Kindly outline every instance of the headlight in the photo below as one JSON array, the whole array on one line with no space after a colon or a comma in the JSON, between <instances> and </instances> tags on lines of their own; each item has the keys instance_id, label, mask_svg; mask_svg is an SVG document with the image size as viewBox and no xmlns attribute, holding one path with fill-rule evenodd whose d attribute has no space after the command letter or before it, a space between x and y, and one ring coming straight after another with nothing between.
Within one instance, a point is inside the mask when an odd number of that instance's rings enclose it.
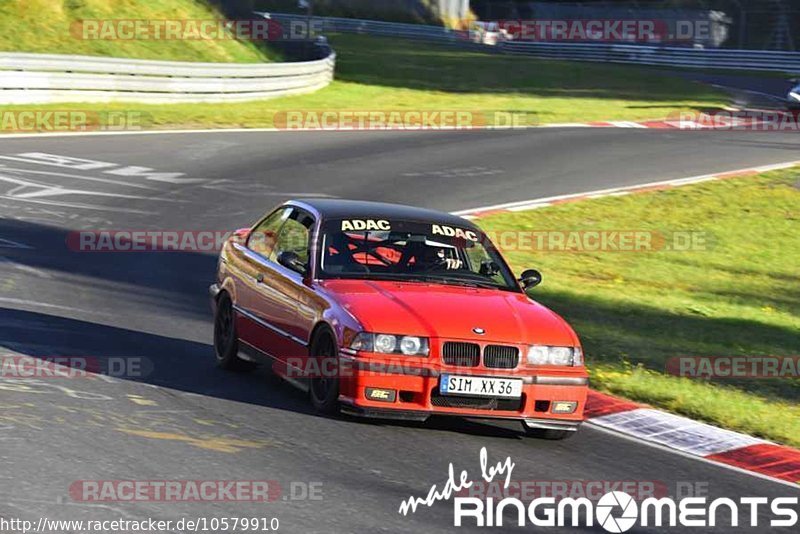
<instances>
[{"instance_id":1,"label":"headlight","mask_svg":"<svg viewBox=\"0 0 800 534\"><path fill-rule=\"evenodd\" d=\"M385 353L390 353L394 352L397 345L397 341L396 337L392 335L382 334L376 334L375 337L374 346L376 352Z\"/></svg>"},{"instance_id":2,"label":"headlight","mask_svg":"<svg viewBox=\"0 0 800 534\"><path fill-rule=\"evenodd\" d=\"M788 98L798 101L800 101L800 93L794 92L796 91L791 91L788 96L790 97Z\"/></svg>"},{"instance_id":3,"label":"headlight","mask_svg":"<svg viewBox=\"0 0 800 534\"><path fill-rule=\"evenodd\" d=\"M419 354L422 347L422 339L418 337L412 336L404 336L400 341L400 350L403 354L408 355L412 355Z\"/></svg>"},{"instance_id":4,"label":"headlight","mask_svg":"<svg viewBox=\"0 0 800 534\"><path fill-rule=\"evenodd\" d=\"M581 349L576 347L560 347L539 345L529 346L527 357L528 364L535 365L579 366L583 364L583 359Z\"/></svg>"},{"instance_id":5,"label":"headlight","mask_svg":"<svg viewBox=\"0 0 800 534\"><path fill-rule=\"evenodd\" d=\"M427 356L429 352L429 343L427 338L422 337L372 333L363 332L356 335L350 346L351 350L389 354L401 354L409 356Z\"/></svg>"}]
</instances>

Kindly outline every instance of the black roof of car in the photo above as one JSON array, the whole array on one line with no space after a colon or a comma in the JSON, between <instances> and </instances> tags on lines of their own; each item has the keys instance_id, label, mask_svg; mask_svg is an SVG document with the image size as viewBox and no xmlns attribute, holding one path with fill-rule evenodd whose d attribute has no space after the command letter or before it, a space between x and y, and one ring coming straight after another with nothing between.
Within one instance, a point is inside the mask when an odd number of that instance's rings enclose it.
<instances>
[{"instance_id":1,"label":"black roof of car","mask_svg":"<svg viewBox=\"0 0 800 534\"><path fill-rule=\"evenodd\" d=\"M374 219L378 218L385 219L405 220L472 228L477 228L473 223L460 217L444 212L429 209L389 203L353 200L322 198L308 198L293 200L292 203L310 207L319 213L323 219Z\"/></svg>"}]
</instances>

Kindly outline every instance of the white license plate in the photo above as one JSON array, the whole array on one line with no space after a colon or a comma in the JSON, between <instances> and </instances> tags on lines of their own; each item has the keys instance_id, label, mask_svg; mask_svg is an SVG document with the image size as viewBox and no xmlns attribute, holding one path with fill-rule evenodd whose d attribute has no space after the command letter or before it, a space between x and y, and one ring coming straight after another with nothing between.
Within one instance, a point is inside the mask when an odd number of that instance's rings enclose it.
<instances>
[{"instance_id":1,"label":"white license plate","mask_svg":"<svg viewBox=\"0 0 800 534\"><path fill-rule=\"evenodd\" d=\"M518 379L493 378L474 376L468 376L450 375L446 374L441 376L440 387L440 393L444 395L453 394L476 396L511 398L520 398L522 393L522 380Z\"/></svg>"}]
</instances>

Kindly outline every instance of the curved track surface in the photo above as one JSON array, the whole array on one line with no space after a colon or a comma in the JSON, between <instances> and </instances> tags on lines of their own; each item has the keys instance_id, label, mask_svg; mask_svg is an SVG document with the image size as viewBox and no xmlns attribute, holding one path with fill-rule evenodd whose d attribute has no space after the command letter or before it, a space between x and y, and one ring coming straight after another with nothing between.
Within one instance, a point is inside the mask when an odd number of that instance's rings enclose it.
<instances>
[{"instance_id":1,"label":"curved track surface","mask_svg":"<svg viewBox=\"0 0 800 534\"><path fill-rule=\"evenodd\" d=\"M397 513L401 500L445 482L449 461L477 476L479 448L486 446L492 460L511 456L516 463L513 480L655 481L674 491L679 481L706 484L711 497L796 495L794 489L585 427L573 440L550 442L522 438L517 426L470 421L432 420L424 426L324 418L313 415L301 393L261 371L248 375L229 374L214 368L207 287L216 266L213 253L74 253L65 246L70 231L86 229L161 230L226 230L246 226L272 206L289 197L320 195L396 201L448 210L709 173L797 159L800 138L791 135L611 129L542 129L529 131L382 133L217 133L0 139L0 281L0 345L7 351L36 356L69 355L108 358L143 358L146 376L138 379L76 379L68 383L1 381L0 517L82 519L277 516L284 532L417 532L452 527L452 504L442 502L406 518ZM69 486L76 480L274 479L285 488L281 498L272 504L79 503L68 497ZM321 483L322 500L290 499L292 482L297 489L305 482ZM125 166L147 167L167 174L154 181ZM109 165L50 158L41 153L104 162Z\"/></svg>"}]
</instances>

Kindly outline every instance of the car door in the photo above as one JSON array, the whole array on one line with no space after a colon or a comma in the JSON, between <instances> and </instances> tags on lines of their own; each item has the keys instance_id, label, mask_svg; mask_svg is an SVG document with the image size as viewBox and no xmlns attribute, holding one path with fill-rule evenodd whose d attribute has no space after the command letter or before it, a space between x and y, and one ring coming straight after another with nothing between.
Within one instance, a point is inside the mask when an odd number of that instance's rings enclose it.
<instances>
[{"instance_id":1,"label":"car door","mask_svg":"<svg viewBox=\"0 0 800 534\"><path fill-rule=\"evenodd\" d=\"M259 291L270 256L274 248L278 233L292 209L285 206L277 209L263 219L253 228L244 244L234 244L235 268L230 270L235 277L237 300L235 304L237 333L240 340L250 347L242 347L250 354L253 348L262 353L266 347L274 346L279 337L275 331L265 326L263 318L255 311L260 303ZM266 308L261 313L272 315Z\"/></svg>"},{"instance_id":2,"label":"car door","mask_svg":"<svg viewBox=\"0 0 800 534\"><path fill-rule=\"evenodd\" d=\"M260 254L256 261L258 269L255 288L252 294L251 311L258 321L269 333L258 340L256 347L279 361L299 368L295 371L301 372L307 356L307 339L299 325L297 309L303 302L301 296L306 288L304 284L304 273L298 272L279 264L278 258L282 252L291 251L308 267L310 233L314 223L314 216L299 208L291 207L285 215L274 244L267 258Z\"/></svg>"}]
</instances>

